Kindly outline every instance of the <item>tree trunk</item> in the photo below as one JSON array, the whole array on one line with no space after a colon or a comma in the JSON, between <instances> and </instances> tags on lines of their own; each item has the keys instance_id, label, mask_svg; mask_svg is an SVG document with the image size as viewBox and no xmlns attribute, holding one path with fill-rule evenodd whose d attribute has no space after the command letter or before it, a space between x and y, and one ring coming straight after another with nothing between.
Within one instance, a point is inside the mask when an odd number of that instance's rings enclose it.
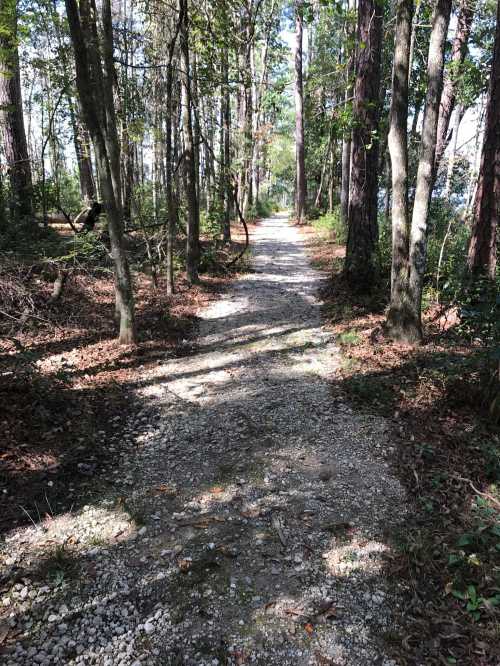
<instances>
[{"instance_id":1,"label":"tree trunk","mask_svg":"<svg viewBox=\"0 0 500 666\"><path fill-rule=\"evenodd\" d=\"M33 215L31 166L28 153L23 114L23 109L17 40L17 4L11 0L0 0L0 21L1 25L0 38L0 134L8 172L11 190L11 211L14 219L29 217Z\"/></svg>"},{"instance_id":2,"label":"tree trunk","mask_svg":"<svg viewBox=\"0 0 500 666\"><path fill-rule=\"evenodd\" d=\"M191 97L190 65L189 50L189 25L187 7L187 0L181 0L183 16L180 35L181 53L181 74L184 144L184 168L187 203L187 235L186 258L186 269L188 281L192 284L198 283L199 243L199 211L196 186L196 171L191 110L192 106Z\"/></svg>"},{"instance_id":3,"label":"tree trunk","mask_svg":"<svg viewBox=\"0 0 500 666\"><path fill-rule=\"evenodd\" d=\"M71 37L75 56L76 82L85 121L91 135L94 147L100 188L107 214L112 254L115 268L115 287L116 309L120 321L119 344L129 344L135 342L134 303L131 277L123 240L123 223L120 198L121 194L119 159L119 146L114 111L112 90L104 91L113 79L112 38L110 0L102 0L102 40L99 39L96 22L97 11L94 0L65 0Z\"/></svg>"},{"instance_id":4,"label":"tree trunk","mask_svg":"<svg viewBox=\"0 0 500 666\"><path fill-rule=\"evenodd\" d=\"M418 168L410 238L410 269L409 292L411 315L411 323L407 334L417 340L422 339L421 320L421 304L426 262L427 231L429 207L432 191L438 119L443 81L444 53L452 4L452 0L438 0L433 16L428 57L427 72L428 83L423 121L421 147Z\"/></svg>"},{"instance_id":5,"label":"tree trunk","mask_svg":"<svg viewBox=\"0 0 500 666\"><path fill-rule=\"evenodd\" d=\"M351 140L351 129L344 132L342 143L341 164L341 183L340 206L340 211L341 221L347 230L348 224L349 202L350 181L351 159L351 151L352 147ZM347 106L352 95L352 78L354 67L354 54L350 52L346 65L345 80L346 84L345 93L345 105L347 111ZM344 33L347 44L352 37L352 31L347 20L346 20ZM352 0L347 0L347 9L352 9ZM346 51L348 47L346 44Z\"/></svg>"},{"instance_id":6,"label":"tree trunk","mask_svg":"<svg viewBox=\"0 0 500 666\"><path fill-rule=\"evenodd\" d=\"M468 266L470 273L474 276L484 275L493 280L496 273L496 256L497 234L500 203L500 3L498 3L494 51L490 79L488 99L479 180L475 198L472 231L468 255Z\"/></svg>"},{"instance_id":7,"label":"tree trunk","mask_svg":"<svg viewBox=\"0 0 500 666\"><path fill-rule=\"evenodd\" d=\"M377 203L378 179L378 132L380 87L380 71L382 40L383 10L378 0L360 0L358 8L358 31L359 47L357 59L357 72L355 86L354 113L354 126L352 136L352 157L350 195L348 221L348 237L345 268L345 275L351 287L361 292L369 292L376 276L376 255L378 240Z\"/></svg>"},{"instance_id":8,"label":"tree trunk","mask_svg":"<svg viewBox=\"0 0 500 666\"><path fill-rule=\"evenodd\" d=\"M408 86L411 82L411 77L413 68L414 52L419 19L422 6L424 0L416 0L415 10L413 15L413 19L411 29L411 34L409 50L408 77Z\"/></svg>"},{"instance_id":9,"label":"tree trunk","mask_svg":"<svg viewBox=\"0 0 500 666\"><path fill-rule=\"evenodd\" d=\"M408 101L411 33L413 0L398 0L396 11L395 44L392 87L392 98L389 121L390 125L388 140L391 162L392 184L392 258L391 281L391 299L386 322L388 334L394 339L412 342L416 334L412 325L412 312L408 300L409 276L409 224L408 201Z\"/></svg>"},{"instance_id":10,"label":"tree trunk","mask_svg":"<svg viewBox=\"0 0 500 666\"><path fill-rule=\"evenodd\" d=\"M302 49L303 33L303 13L304 9L302 0L296 0L295 5L295 17L296 27L294 47L295 77L295 103L296 125L295 133L296 147L296 177L295 210L296 218L299 224L305 222L307 188L305 172L304 116L303 99L303 80L302 61L303 53Z\"/></svg>"},{"instance_id":11,"label":"tree trunk","mask_svg":"<svg viewBox=\"0 0 500 666\"><path fill-rule=\"evenodd\" d=\"M85 204L89 205L96 197L95 187L92 164L90 153L90 138L87 130L78 119L71 97L68 95L68 102L73 133L73 140L77 161L79 177L81 197Z\"/></svg>"},{"instance_id":12,"label":"tree trunk","mask_svg":"<svg viewBox=\"0 0 500 666\"><path fill-rule=\"evenodd\" d=\"M444 192L444 197L446 201L451 194L453 181L453 175L458 142L458 135L461 122L463 115L463 107L461 105L456 108L454 121L453 132L449 153L447 169L447 173Z\"/></svg>"},{"instance_id":13,"label":"tree trunk","mask_svg":"<svg viewBox=\"0 0 500 666\"><path fill-rule=\"evenodd\" d=\"M471 29L475 8L475 0L461 0L460 4L460 8L457 20L457 27L452 49L451 66L451 71L445 79L440 105L436 144L436 151L434 163L434 169L436 175L448 142L448 133L450 121L456 102L456 95L457 87L456 78L459 73L459 69L465 59L467 52L467 47Z\"/></svg>"}]
</instances>

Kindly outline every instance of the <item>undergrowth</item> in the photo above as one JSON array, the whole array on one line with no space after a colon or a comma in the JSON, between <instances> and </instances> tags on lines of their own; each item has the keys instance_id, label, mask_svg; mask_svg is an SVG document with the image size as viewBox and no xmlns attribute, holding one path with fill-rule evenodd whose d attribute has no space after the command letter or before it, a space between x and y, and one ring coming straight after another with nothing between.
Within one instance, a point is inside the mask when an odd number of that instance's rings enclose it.
<instances>
[{"instance_id":1,"label":"undergrowth","mask_svg":"<svg viewBox=\"0 0 500 666\"><path fill-rule=\"evenodd\" d=\"M458 275L451 270L446 277L450 291L455 280L452 299L436 304L433 281L427 280L428 307L424 313L426 343L417 348L392 344L384 338L382 326L387 302L386 284L374 289L372 295L361 297L352 294L342 278L342 263L336 247L326 243L315 222L308 248L319 267L327 268L333 279L323 293L325 318L335 333L344 357L332 386L333 393L347 399L358 409L385 416L391 425L392 440L398 442L398 455L393 465L408 494L411 511L400 533L390 535L393 553L388 563L388 575L403 582L409 590L402 631L393 631L387 647L401 663L496 665L500 657L500 443L495 411L491 412L492 398L498 394L498 302L491 293L457 289Z\"/></svg>"}]
</instances>

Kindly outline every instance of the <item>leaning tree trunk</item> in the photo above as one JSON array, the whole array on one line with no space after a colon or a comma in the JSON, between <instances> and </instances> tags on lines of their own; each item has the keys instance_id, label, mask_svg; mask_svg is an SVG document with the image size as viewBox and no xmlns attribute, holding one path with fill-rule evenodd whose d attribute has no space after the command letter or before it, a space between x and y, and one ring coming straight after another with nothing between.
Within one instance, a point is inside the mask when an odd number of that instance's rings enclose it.
<instances>
[{"instance_id":1,"label":"leaning tree trunk","mask_svg":"<svg viewBox=\"0 0 500 666\"><path fill-rule=\"evenodd\" d=\"M295 102L296 124L295 134L296 144L296 179L295 208L296 218L299 223L303 223L305 219L307 188L305 172L305 154L304 131L303 84L303 77L302 64L303 50L302 46L303 38L303 13L304 9L302 0L296 0L295 7L295 15L296 27L294 49L295 75Z\"/></svg>"},{"instance_id":2,"label":"leaning tree trunk","mask_svg":"<svg viewBox=\"0 0 500 666\"><path fill-rule=\"evenodd\" d=\"M17 219L32 216L33 211L32 198L32 177L24 124L18 51L17 44L17 4L11 0L0 0L0 21L1 25L0 36L0 132L6 164L8 170L11 190L11 209L13 217Z\"/></svg>"},{"instance_id":3,"label":"leaning tree trunk","mask_svg":"<svg viewBox=\"0 0 500 666\"><path fill-rule=\"evenodd\" d=\"M491 279L495 279L496 267L496 252L498 221L500 210L500 3L498 3L494 51L490 80L480 172L475 198L472 231L468 255L468 266L470 273L474 276L484 275Z\"/></svg>"},{"instance_id":4,"label":"leaning tree trunk","mask_svg":"<svg viewBox=\"0 0 500 666\"><path fill-rule=\"evenodd\" d=\"M451 70L445 80L442 93L439 114L436 144L436 151L434 163L435 177L436 175L444 153L448 143L448 133L451 117L456 104L457 88L457 77L459 70L465 59L467 52L467 47L474 15L475 5L475 0L461 0L459 13L457 20L457 26L452 49L451 66Z\"/></svg>"},{"instance_id":5,"label":"leaning tree trunk","mask_svg":"<svg viewBox=\"0 0 500 666\"><path fill-rule=\"evenodd\" d=\"M112 90L105 90L113 78L113 62L112 58L113 44L110 0L102 0L102 31L100 36L96 24L97 9L94 0L65 0L71 37L75 56L76 82L85 122L89 130L94 147L99 183L107 214L112 256L114 263L116 310L119 320L120 329L118 340L120 344L129 344L135 341L134 302L131 277L123 240L123 221L120 197L121 193L119 158L119 145L114 110Z\"/></svg>"},{"instance_id":6,"label":"leaning tree trunk","mask_svg":"<svg viewBox=\"0 0 500 666\"><path fill-rule=\"evenodd\" d=\"M377 137L379 116L381 51L382 45L383 7L377 0L360 0L358 8L358 35L359 43L354 100L354 126L352 136L352 156L350 194L348 221L348 237L345 268L345 275L351 287L361 292L369 292L376 276L376 255L378 240L377 205L378 177L378 141Z\"/></svg>"},{"instance_id":7,"label":"leaning tree trunk","mask_svg":"<svg viewBox=\"0 0 500 666\"><path fill-rule=\"evenodd\" d=\"M189 30L187 6L187 0L181 0L181 4L183 16L180 36L181 52L181 73L184 143L184 168L187 204L187 231L186 268L188 281L192 284L198 283L199 243L199 212L196 183L196 172L191 107L191 91L189 45Z\"/></svg>"},{"instance_id":8,"label":"leaning tree trunk","mask_svg":"<svg viewBox=\"0 0 500 666\"><path fill-rule=\"evenodd\" d=\"M426 263L427 232L429 208L432 190L438 119L443 82L444 54L452 4L452 0L437 0L433 16L427 67L427 92L425 105L420 154L417 173L417 178L410 237L410 259L409 304L411 312L411 323L406 334L417 341L422 338L421 319L421 310L422 294Z\"/></svg>"},{"instance_id":9,"label":"leaning tree trunk","mask_svg":"<svg viewBox=\"0 0 500 666\"><path fill-rule=\"evenodd\" d=\"M413 339L412 312L408 302L409 272L409 227L408 204L408 102L411 35L413 0L399 0L396 7L395 45L392 87L392 99L390 113L390 126L388 140L391 161L392 185L392 258L391 281L391 299L387 319L387 329L390 336L395 339L406 341Z\"/></svg>"}]
</instances>

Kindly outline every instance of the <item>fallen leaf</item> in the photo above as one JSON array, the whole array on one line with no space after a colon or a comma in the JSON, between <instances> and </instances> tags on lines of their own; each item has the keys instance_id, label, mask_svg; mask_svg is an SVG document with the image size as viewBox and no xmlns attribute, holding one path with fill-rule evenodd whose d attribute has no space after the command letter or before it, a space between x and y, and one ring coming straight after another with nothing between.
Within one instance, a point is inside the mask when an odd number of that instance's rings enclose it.
<instances>
[{"instance_id":1,"label":"fallen leaf","mask_svg":"<svg viewBox=\"0 0 500 666\"><path fill-rule=\"evenodd\" d=\"M9 633L10 626L5 623L0 623L0 645L2 645L5 641Z\"/></svg>"},{"instance_id":2,"label":"fallen leaf","mask_svg":"<svg viewBox=\"0 0 500 666\"><path fill-rule=\"evenodd\" d=\"M177 563L179 568L181 572L186 573L191 569L192 565L192 560L188 559L179 559Z\"/></svg>"},{"instance_id":3,"label":"fallen leaf","mask_svg":"<svg viewBox=\"0 0 500 666\"><path fill-rule=\"evenodd\" d=\"M164 493L170 496L175 496L176 494L176 490L174 486L167 484L160 484L153 489L153 492L156 494Z\"/></svg>"},{"instance_id":4,"label":"fallen leaf","mask_svg":"<svg viewBox=\"0 0 500 666\"><path fill-rule=\"evenodd\" d=\"M306 623L304 627L304 628L308 635L312 635L314 632L314 628L312 624L310 623Z\"/></svg>"}]
</instances>

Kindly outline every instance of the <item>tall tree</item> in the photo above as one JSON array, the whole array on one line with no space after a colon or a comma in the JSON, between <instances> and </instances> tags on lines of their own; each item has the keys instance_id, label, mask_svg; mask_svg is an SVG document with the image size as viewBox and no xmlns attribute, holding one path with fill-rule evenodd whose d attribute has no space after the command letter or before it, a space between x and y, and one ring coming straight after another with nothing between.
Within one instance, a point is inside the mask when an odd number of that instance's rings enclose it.
<instances>
[{"instance_id":1,"label":"tall tree","mask_svg":"<svg viewBox=\"0 0 500 666\"><path fill-rule=\"evenodd\" d=\"M351 128L344 131L342 143L341 164L341 186L340 207L341 219L347 229L348 224L349 202L351 159ZM352 52L352 48L349 43L353 33L350 12L352 8L352 0L347 0L347 7L344 30L344 38L345 42L344 47L345 56L344 60L345 74L345 98L346 110L352 95L352 78L354 66L354 55Z\"/></svg>"},{"instance_id":2,"label":"tall tree","mask_svg":"<svg viewBox=\"0 0 500 666\"><path fill-rule=\"evenodd\" d=\"M182 101L184 141L184 170L187 205L187 231L186 264L187 277L190 283L194 284L198 282L199 242L199 209L196 182L197 181L193 132L192 115L191 77L189 40L189 21L187 0L181 0L180 5L182 20L180 32Z\"/></svg>"},{"instance_id":3,"label":"tall tree","mask_svg":"<svg viewBox=\"0 0 500 666\"><path fill-rule=\"evenodd\" d=\"M11 188L11 207L12 213L15 219L32 216L32 177L24 124L18 49L17 12L17 0L0 0L0 131Z\"/></svg>"},{"instance_id":4,"label":"tall tree","mask_svg":"<svg viewBox=\"0 0 500 666\"><path fill-rule=\"evenodd\" d=\"M481 162L478 185L475 198L473 213L473 223L468 255L468 269L474 276L481 275L494 279L496 271L496 252L498 223L500 211L500 2L497 7L496 27L493 58L491 69Z\"/></svg>"},{"instance_id":5,"label":"tall tree","mask_svg":"<svg viewBox=\"0 0 500 666\"><path fill-rule=\"evenodd\" d=\"M438 120L443 82L444 54L452 4L452 0L437 0L433 15L427 65L427 90L422 131L422 135L410 236L409 273L409 310L412 314L405 321L404 337L409 341L417 342L422 339L421 314L422 291L425 272L427 248L427 232L429 208L432 191Z\"/></svg>"},{"instance_id":6,"label":"tall tree","mask_svg":"<svg viewBox=\"0 0 500 666\"><path fill-rule=\"evenodd\" d=\"M448 133L451 117L456 104L458 81L461 67L465 60L475 8L475 0L460 0L460 7L457 19L457 26L452 48L452 55L448 74L445 79L441 99L437 132L435 162L434 167L436 173L448 143Z\"/></svg>"},{"instance_id":7,"label":"tall tree","mask_svg":"<svg viewBox=\"0 0 500 666\"><path fill-rule=\"evenodd\" d=\"M65 0L75 58L76 82L85 122L90 133L94 147L98 177L108 219L111 247L115 270L115 288L116 312L119 319L119 344L129 344L135 341L134 302L130 272L123 239L123 222L121 204L121 190L119 148L113 96L114 83L113 38L110 0L102 0L100 30L97 24L97 11L95 0Z\"/></svg>"},{"instance_id":8,"label":"tall tree","mask_svg":"<svg viewBox=\"0 0 500 666\"><path fill-rule=\"evenodd\" d=\"M304 116L303 75L303 18L304 6L302 0L295 0L295 30L294 53L295 75L295 103L296 125L295 130L296 152L296 177L295 200L295 212L298 223L304 222L306 213L306 204L307 188L305 172Z\"/></svg>"},{"instance_id":9,"label":"tall tree","mask_svg":"<svg viewBox=\"0 0 500 666\"><path fill-rule=\"evenodd\" d=\"M394 338L399 339L404 338L412 316L408 301L409 222L408 199L408 102L411 32L412 24L413 0L398 0L396 7L395 43L392 85L392 96L389 121L390 125L388 139L391 162L392 184L392 258L391 281L391 298L387 321L388 332Z\"/></svg>"},{"instance_id":10,"label":"tall tree","mask_svg":"<svg viewBox=\"0 0 500 666\"><path fill-rule=\"evenodd\" d=\"M345 268L345 275L350 285L358 291L369 291L375 278L376 270L376 254L378 238L377 209L378 177L378 135L383 14L383 4L377 0L360 0L358 7L358 45L357 66L354 97L354 126L352 136L352 157L350 195L348 221L348 237Z\"/></svg>"}]
</instances>

